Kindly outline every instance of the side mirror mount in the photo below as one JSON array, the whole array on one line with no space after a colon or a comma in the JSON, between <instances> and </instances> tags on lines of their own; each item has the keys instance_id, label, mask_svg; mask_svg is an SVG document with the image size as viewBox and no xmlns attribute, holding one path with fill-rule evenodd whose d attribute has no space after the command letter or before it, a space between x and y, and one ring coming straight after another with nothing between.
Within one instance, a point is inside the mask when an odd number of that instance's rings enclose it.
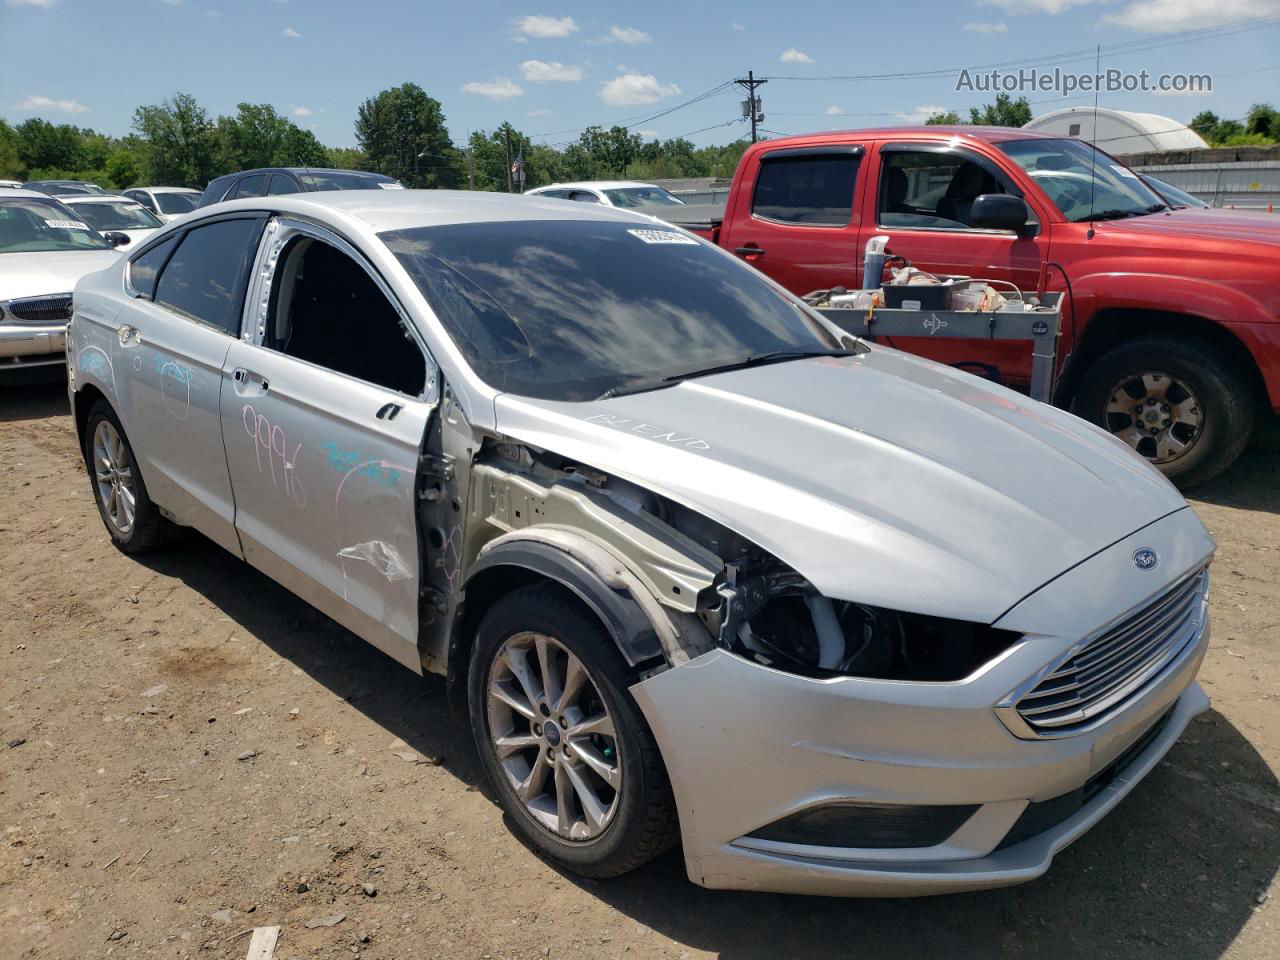
<instances>
[{"instance_id":1,"label":"side mirror mount","mask_svg":"<svg viewBox=\"0 0 1280 960\"><path fill-rule=\"evenodd\" d=\"M1024 200L1020 197L1007 194L981 194L974 199L971 206L969 221L972 228L1009 230L1021 232L1026 228L1030 219L1030 212Z\"/></svg>"},{"instance_id":2,"label":"side mirror mount","mask_svg":"<svg viewBox=\"0 0 1280 960\"><path fill-rule=\"evenodd\" d=\"M116 248L129 244L131 239L128 235L122 232L114 231L105 231L103 236L111 246Z\"/></svg>"}]
</instances>

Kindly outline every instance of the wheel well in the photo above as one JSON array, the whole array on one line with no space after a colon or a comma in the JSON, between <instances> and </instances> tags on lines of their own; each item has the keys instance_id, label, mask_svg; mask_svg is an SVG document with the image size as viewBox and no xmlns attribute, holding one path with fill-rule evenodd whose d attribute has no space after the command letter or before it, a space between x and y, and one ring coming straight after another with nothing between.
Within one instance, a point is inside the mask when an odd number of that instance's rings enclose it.
<instances>
[{"instance_id":1,"label":"wheel well","mask_svg":"<svg viewBox=\"0 0 1280 960\"><path fill-rule=\"evenodd\" d=\"M447 675L448 699L451 712L458 718L466 718L466 678L471 650L478 627L485 614L498 600L520 588L535 583L552 585L570 601L593 615L598 615L569 588L554 578L528 568L512 565L498 565L481 571L467 584L464 598L453 624L447 660Z\"/></svg>"},{"instance_id":2,"label":"wheel well","mask_svg":"<svg viewBox=\"0 0 1280 960\"><path fill-rule=\"evenodd\" d=\"M1201 338L1215 344L1244 375L1254 398L1261 404L1266 396L1261 374L1250 352L1236 336L1220 324L1201 317L1165 311L1122 308L1109 308L1098 311L1089 322L1079 347L1074 351L1056 391L1055 400L1059 406L1070 407L1086 371L1108 351L1125 342L1145 336L1170 335Z\"/></svg>"},{"instance_id":3,"label":"wheel well","mask_svg":"<svg viewBox=\"0 0 1280 960\"><path fill-rule=\"evenodd\" d=\"M98 401L108 402L104 394L96 387L92 385L85 385L74 394L73 416L79 443L83 451L86 424L90 411Z\"/></svg>"}]
</instances>

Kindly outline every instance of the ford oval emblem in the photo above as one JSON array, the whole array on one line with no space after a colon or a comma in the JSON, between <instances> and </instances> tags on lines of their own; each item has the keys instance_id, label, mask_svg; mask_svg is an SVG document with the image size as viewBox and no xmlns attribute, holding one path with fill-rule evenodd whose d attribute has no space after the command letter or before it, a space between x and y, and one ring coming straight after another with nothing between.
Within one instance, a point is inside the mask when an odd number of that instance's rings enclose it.
<instances>
[{"instance_id":1,"label":"ford oval emblem","mask_svg":"<svg viewBox=\"0 0 1280 960\"><path fill-rule=\"evenodd\" d=\"M1159 564L1159 556L1155 551L1149 548L1143 548L1136 550L1132 557L1134 565L1143 570L1152 570Z\"/></svg>"}]
</instances>

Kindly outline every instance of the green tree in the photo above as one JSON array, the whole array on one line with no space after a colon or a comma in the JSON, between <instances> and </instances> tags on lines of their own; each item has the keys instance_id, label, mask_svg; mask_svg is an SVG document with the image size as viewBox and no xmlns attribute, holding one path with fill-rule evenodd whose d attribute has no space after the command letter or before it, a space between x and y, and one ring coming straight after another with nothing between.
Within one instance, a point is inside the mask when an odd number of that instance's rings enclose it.
<instances>
[{"instance_id":1,"label":"green tree","mask_svg":"<svg viewBox=\"0 0 1280 960\"><path fill-rule=\"evenodd\" d=\"M1255 135L1259 135L1272 141L1280 138L1280 112L1268 104L1257 103L1252 106L1246 115L1245 122L1245 133Z\"/></svg>"},{"instance_id":2,"label":"green tree","mask_svg":"<svg viewBox=\"0 0 1280 960\"><path fill-rule=\"evenodd\" d=\"M398 178L410 187L452 187L458 183L459 159L448 133L441 104L415 84L407 83L401 86L385 90L360 105L355 125L357 142L374 170Z\"/></svg>"},{"instance_id":3,"label":"green tree","mask_svg":"<svg viewBox=\"0 0 1280 960\"><path fill-rule=\"evenodd\" d=\"M180 93L158 105L139 107L135 112L133 123L135 130L147 142L146 165L146 179L155 184L202 187L218 173L217 158L218 139L215 126L192 95Z\"/></svg>"},{"instance_id":4,"label":"green tree","mask_svg":"<svg viewBox=\"0 0 1280 960\"><path fill-rule=\"evenodd\" d=\"M1001 93L996 96L995 104L985 104L982 109L970 108L970 123L977 125L1022 127L1033 118L1029 102L1026 97L1020 97L1015 101L1007 94Z\"/></svg>"},{"instance_id":5,"label":"green tree","mask_svg":"<svg viewBox=\"0 0 1280 960\"><path fill-rule=\"evenodd\" d=\"M1214 111L1205 110L1195 115L1188 125L1191 129L1208 142L1211 142L1213 131L1221 121Z\"/></svg>"},{"instance_id":6,"label":"green tree","mask_svg":"<svg viewBox=\"0 0 1280 960\"><path fill-rule=\"evenodd\" d=\"M55 125L41 118L31 118L16 126L18 159L28 171L40 169L74 170L84 166L86 157L79 129L69 124Z\"/></svg>"},{"instance_id":7,"label":"green tree","mask_svg":"<svg viewBox=\"0 0 1280 960\"><path fill-rule=\"evenodd\" d=\"M368 159L361 149L350 147L328 147L326 151L326 158L325 165L331 168L355 170L365 170L369 165Z\"/></svg>"},{"instance_id":8,"label":"green tree","mask_svg":"<svg viewBox=\"0 0 1280 960\"><path fill-rule=\"evenodd\" d=\"M8 179L26 179L24 166L19 159L18 136L16 132L7 121L0 119L0 177Z\"/></svg>"},{"instance_id":9,"label":"green tree","mask_svg":"<svg viewBox=\"0 0 1280 960\"><path fill-rule=\"evenodd\" d=\"M579 144L591 157L598 176L626 176L628 166L639 156L644 141L639 135L630 133L626 128L616 125L607 129L596 126L588 127L580 135Z\"/></svg>"},{"instance_id":10,"label":"green tree","mask_svg":"<svg viewBox=\"0 0 1280 960\"><path fill-rule=\"evenodd\" d=\"M216 122L217 156L219 171L224 172L274 166L323 166L328 160L327 152L311 132L303 130L268 104L240 103L235 116L220 116Z\"/></svg>"},{"instance_id":11,"label":"green tree","mask_svg":"<svg viewBox=\"0 0 1280 960\"><path fill-rule=\"evenodd\" d=\"M938 113L932 115L925 120L925 125L962 125L964 122L956 111L946 111Z\"/></svg>"}]
</instances>

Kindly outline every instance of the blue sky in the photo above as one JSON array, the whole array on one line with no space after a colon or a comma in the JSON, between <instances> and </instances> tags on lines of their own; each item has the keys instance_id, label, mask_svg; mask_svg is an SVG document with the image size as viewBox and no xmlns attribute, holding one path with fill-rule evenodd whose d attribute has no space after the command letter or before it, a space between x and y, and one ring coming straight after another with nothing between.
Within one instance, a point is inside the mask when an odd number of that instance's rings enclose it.
<instances>
[{"instance_id":1,"label":"blue sky","mask_svg":"<svg viewBox=\"0 0 1280 960\"><path fill-rule=\"evenodd\" d=\"M35 115L124 135L136 105L160 102L178 90L193 93L212 115L232 111L238 101L269 102L333 146L354 144L352 124L359 102L385 88L412 80L442 102L454 141L505 121L551 144L571 139L587 124L631 123L648 137L687 135L698 144L727 142L745 133L735 87L653 120L644 119L754 70L757 76L815 78L962 68L1104 46L1102 66L1153 73L1212 73L1214 91L1201 95L1102 94L1102 106L1159 113L1184 121L1205 108L1238 119L1254 101L1280 102L1280 0L907 0L890 4L836 2L738 3L660 0L622 5L557 2L469 4L386 0L0 0L0 114L14 124ZM775 79L762 89L767 130L787 133L913 122L937 108L967 109L992 95L955 91L955 74L863 81ZM1092 101L1092 96L1031 93L1035 113ZM1179 32L1273 17L1245 28L1191 36ZM1092 61L1065 64L1063 69L1092 70Z\"/></svg>"}]
</instances>

